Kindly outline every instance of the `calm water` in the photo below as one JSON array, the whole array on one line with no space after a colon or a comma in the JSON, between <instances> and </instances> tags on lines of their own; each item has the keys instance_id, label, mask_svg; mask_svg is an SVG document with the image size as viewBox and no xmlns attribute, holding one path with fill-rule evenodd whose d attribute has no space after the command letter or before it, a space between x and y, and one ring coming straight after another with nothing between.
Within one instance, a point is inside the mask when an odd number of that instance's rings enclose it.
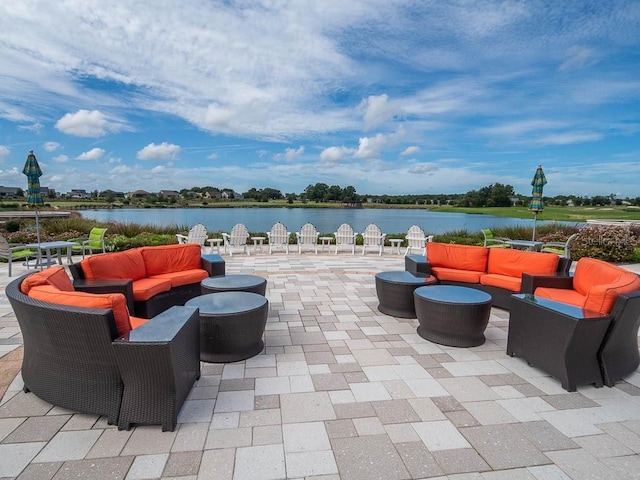
<instances>
[{"instance_id":1,"label":"calm water","mask_svg":"<svg viewBox=\"0 0 640 480\"><path fill-rule=\"evenodd\" d=\"M321 233L335 232L340 224L349 223L356 232L362 232L368 224L375 223L386 233L404 233L413 225L418 225L428 234L440 234L456 230L476 231L485 228L513 226L533 226L533 219L520 219L506 218L488 215L475 215L460 213L446 213L423 210L392 209L270 208L206 208L204 209L134 209L88 210L80 212L83 217L102 221L114 221L125 223L151 224L161 226L191 226L197 223L203 223L209 231L229 231L237 223L244 223L251 232L267 232L275 222L281 222L292 232L299 230L305 222L312 222ZM548 222L538 221L538 226Z\"/></svg>"}]
</instances>

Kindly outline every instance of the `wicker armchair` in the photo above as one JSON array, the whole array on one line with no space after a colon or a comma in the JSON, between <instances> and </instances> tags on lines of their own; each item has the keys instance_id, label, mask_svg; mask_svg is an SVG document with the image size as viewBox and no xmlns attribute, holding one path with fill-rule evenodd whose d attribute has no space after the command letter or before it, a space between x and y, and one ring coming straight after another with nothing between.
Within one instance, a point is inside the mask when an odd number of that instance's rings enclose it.
<instances>
[{"instance_id":1,"label":"wicker armchair","mask_svg":"<svg viewBox=\"0 0 640 480\"><path fill-rule=\"evenodd\" d=\"M196 379L200 377L199 346L199 321L197 308L173 307L130 333L143 328L149 333L147 341L115 346L125 338L118 338L113 311L109 309L97 309L55 304L34 299L21 293L20 285L29 274L12 281L6 288L6 294L15 313L23 338L24 349L22 371L25 392L32 392L44 401L74 411L105 416L109 424L118 424L120 428L128 428L132 423L151 424L162 424L163 430L174 430L178 412ZM167 342L161 342L158 328L168 323L185 327ZM127 415L122 417L121 412L127 410ZM166 354L173 347L172 355Z\"/></svg>"}]
</instances>

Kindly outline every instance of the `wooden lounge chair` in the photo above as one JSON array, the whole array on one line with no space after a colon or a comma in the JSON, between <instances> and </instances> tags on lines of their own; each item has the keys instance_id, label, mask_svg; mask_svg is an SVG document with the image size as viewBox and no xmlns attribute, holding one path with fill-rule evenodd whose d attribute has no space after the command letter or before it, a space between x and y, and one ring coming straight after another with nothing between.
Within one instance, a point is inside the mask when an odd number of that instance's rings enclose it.
<instances>
[{"instance_id":1,"label":"wooden lounge chair","mask_svg":"<svg viewBox=\"0 0 640 480\"><path fill-rule=\"evenodd\" d=\"M176 234L177 239L179 244L197 244L201 246L202 251L204 251L204 246L207 239L207 232L206 227L202 224L196 224L189 230L188 235Z\"/></svg>"},{"instance_id":2,"label":"wooden lounge chair","mask_svg":"<svg viewBox=\"0 0 640 480\"><path fill-rule=\"evenodd\" d=\"M249 237L249 233L247 227L241 223L237 223L232 229L230 233L222 233L223 236L225 249L232 257L234 248L240 248L248 255L250 254L247 248L247 241Z\"/></svg>"},{"instance_id":3,"label":"wooden lounge chair","mask_svg":"<svg viewBox=\"0 0 640 480\"><path fill-rule=\"evenodd\" d=\"M433 240L433 235L426 236L424 232L419 226L415 225L410 227L407 233L406 238L408 246L405 252L405 256L411 254L413 249L418 249L420 255L426 255L426 243Z\"/></svg>"},{"instance_id":4,"label":"wooden lounge chair","mask_svg":"<svg viewBox=\"0 0 640 480\"><path fill-rule=\"evenodd\" d=\"M270 230L267 234L269 246L269 254L272 254L273 250L274 249L279 247L284 249L285 253L289 254L289 243L290 233L287 229L285 225L280 222L278 222L272 226Z\"/></svg>"},{"instance_id":5,"label":"wooden lounge chair","mask_svg":"<svg viewBox=\"0 0 640 480\"><path fill-rule=\"evenodd\" d=\"M316 255L318 252L317 248L319 233L314 225L310 223L306 223L299 232L296 232L299 253L302 253L302 248L307 248L315 251Z\"/></svg>"},{"instance_id":6,"label":"wooden lounge chair","mask_svg":"<svg viewBox=\"0 0 640 480\"><path fill-rule=\"evenodd\" d=\"M373 224L369 224L362 235L363 239L363 247L362 254L364 255L367 248L371 248L378 249L379 255L382 255L386 234L382 233L380 229L377 225Z\"/></svg>"},{"instance_id":7,"label":"wooden lounge chair","mask_svg":"<svg viewBox=\"0 0 640 480\"><path fill-rule=\"evenodd\" d=\"M351 249L352 254L355 254L356 237L357 235L351 226L345 223L339 226L337 230L334 234L335 238L335 252L337 256L338 250L342 247L346 247Z\"/></svg>"}]
</instances>

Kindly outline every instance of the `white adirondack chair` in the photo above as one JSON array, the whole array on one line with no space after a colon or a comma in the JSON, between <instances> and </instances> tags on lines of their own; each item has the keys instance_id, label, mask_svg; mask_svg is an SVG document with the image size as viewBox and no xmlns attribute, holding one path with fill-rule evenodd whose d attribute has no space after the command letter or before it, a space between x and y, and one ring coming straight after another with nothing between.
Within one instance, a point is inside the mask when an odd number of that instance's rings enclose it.
<instances>
[{"instance_id":1,"label":"white adirondack chair","mask_svg":"<svg viewBox=\"0 0 640 480\"><path fill-rule=\"evenodd\" d=\"M269 246L269 254L272 254L273 249L279 247L283 248L286 253L289 254L289 243L290 233L285 226L280 222L278 222L272 226L270 231L267 234Z\"/></svg>"},{"instance_id":2,"label":"white adirondack chair","mask_svg":"<svg viewBox=\"0 0 640 480\"><path fill-rule=\"evenodd\" d=\"M243 252L248 255L250 254L247 248L247 241L249 237L249 233L247 227L241 223L237 223L232 229L230 233L222 233L224 242L225 251L229 253L232 257L234 248L242 248Z\"/></svg>"},{"instance_id":3,"label":"white adirondack chair","mask_svg":"<svg viewBox=\"0 0 640 480\"><path fill-rule=\"evenodd\" d=\"M179 244L196 244L200 245L202 250L204 250L204 245L207 238L207 234L206 227L202 224L196 224L189 230L188 235L176 234L177 239Z\"/></svg>"},{"instance_id":4,"label":"white adirondack chair","mask_svg":"<svg viewBox=\"0 0 640 480\"><path fill-rule=\"evenodd\" d=\"M369 224L362 235L363 239L363 247L362 254L364 255L367 248L377 248L379 252L379 255L382 255L386 234L382 233L378 226L374 224Z\"/></svg>"},{"instance_id":5,"label":"white adirondack chair","mask_svg":"<svg viewBox=\"0 0 640 480\"><path fill-rule=\"evenodd\" d=\"M356 237L357 235L351 226L345 223L339 226L336 232L334 233L336 242L335 246L336 250L336 255L338 254L338 250L342 247L350 248L353 254L355 253Z\"/></svg>"},{"instance_id":6,"label":"white adirondack chair","mask_svg":"<svg viewBox=\"0 0 640 480\"><path fill-rule=\"evenodd\" d=\"M306 223L299 232L296 232L297 241L299 253L302 253L302 249L306 247L306 248L314 250L317 255L318 251L317 249L319 233L314 225L310 223Z\"/></svg>"},{"instance_id":7,"label":"white adirondack chair","mask_svg":"<svg viewBox=\"0 0 640 480\"><path fill-rule=\"evenodd\" d=\"M411 253L413 249L418 249L421 255L426 255L426 243L432 240L434 236L426 236L424 231L417 225L413 225L413 226L409 228L406 238L408 244L405 256Z\"/></svg>"}]
</instances>

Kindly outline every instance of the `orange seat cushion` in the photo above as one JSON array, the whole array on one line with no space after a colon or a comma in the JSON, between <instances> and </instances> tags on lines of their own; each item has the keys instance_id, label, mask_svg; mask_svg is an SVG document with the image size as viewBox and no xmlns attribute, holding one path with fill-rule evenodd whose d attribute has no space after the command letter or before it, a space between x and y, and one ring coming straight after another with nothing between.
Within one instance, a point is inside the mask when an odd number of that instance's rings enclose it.
<instances>
[{"instance_id":1,"label":"orange seat cushion","mask_svg":"<svg viewBox=\"0 0 640 480\"><path fill-rule=\"evenodd\" d=\"M564 289L545 287L539 287L535 289L534 295L563 303L569 304L581 308L583 308L585 300L585 296L571 289Z\"/></svg>"},{"instance_id":2,"label":"orange seat cushion","mask_svg":"<svg viewBox=\"0 0 640 480\"><path fill-rule=\"evenodd\" d=\"M133 290L133 295L134 301L145 301L160 293L168 291L171 289L171 283L169 280L163 279L142 278L133 282L132 286Z\"/></svg>"},{"instance_id":3,"label":"orange seat cushion","mask_svg":"<svg viewBox=\"0 0 640 480\"><path fill-rule=\"evenodd\" d=\"M143 247L140 249L144 262L146 273L148 277L169 273L189 270L201 268L201 247L196 244L178 244L176 245L171 245L148 247Z\"/></svg>"},{"instance_id":4,"label":"orange seat cushion","mask_svg":"<svg viewBox=\"0 0 640 480\"><path fill-rule=\"evenodd\" d=\"M486 274L481 276L480 283L484 285L497 287L509 290L515 292L519 292L521 288L521 277L512 276L508 275L494 274Z\"/></svg>"},{"instance_id":5,"label":"orange seat cushion","mask_svg":"<svg viewBox=\"0 0 640 480\"><path fill-rule=\"evenodd\" d=\"M95 294L83 292L70 291L61 291L51 285L39 285L31 288L28 296L35 299L51 303L78 307L102 309L109 309L113 311L114 318L118 335L123 336L131 330L126 299L124 295L119 293L109 294Z\"/></svg>"},{"instance_id":6,"label":"orange seat cushion","mask_svg":"<svg viewBox=\"0 0 640 480\"><path fill-rule=\"evenodd\" d=\"M203 279L208 277L208 272L199 268L198 269L194 269L176 272L157 275L149 278L171 281L171 287L200 283Z\"/></svg>"},{"instance_id":7,"label":"orange seat cushion","mask_svg":"<svg viewBox=\"0 0 640 480\"><path fill-rule=\"evenodd\" d=\"M640 278L635 274L631 272L624 273L612 283L605 285L595 285L590 288L585 300L584 308L606 314L610 313L619 294L629 293L640 290Z\"/></svg>"},{"instance_id":8,"label":"orange seat cushion","mask_svg":"<svg viewBox=\"0 0 640 480\"><path fill-rule=\"evenodd\" d=\"M477 271L463 270L451 268L439 267L431 267L431 274L440 280L452 281L470 283L480 283L480 278L486 273L483 271Z\"/></svg>"},{"instance_id":9,"label":"orange seat cushion","mask_svg":"<svg viewBox=\"0 0 640 480\"><path fill-rule=\"evenodd\" d=\"M487 273L521 278L522 273L539 274L550 274L556 272L559 261L559 255L553 254L518 250L514 249L495 249L490 249L488 257Z\"/></svg>"},{"instance_id":10,"label":"orange seat cushion","mask_svg":"<svg viewBox=\"0 0 640 480\"><path fill-rule=\"evenodd\" d=\"M427 250L427 259L431 267L442 267L451 269L466 270L477 272L486 272L489 249L484 247L441 243L435 242L429 242L426 244Z\"/></svg>"},{"instance_id":11,"label":"orange seat cushion","mask_svg":"<svg viewBox=\"0 0 640 480\"><path fill-rule=\"evenodd\" d=\"M62 291L74 291L74 288L68 275L63 266L54 266L28 276L21 282L20 289L23 294L28 295L31 289L36 286L47 285L51 285Z\"/></svg>"},{"instance_id":12,"label":"orange seat cushion","mask_svg":"<svg viewBox=\"0 0 640 480\"><path fill-rule=\"evenodd\" d=\"M148 322L151 319L139 318L141 317L130 316L129 319L131 326L132 330Z\"/></svg>"},{"instance_id":13,"label":"orange seat cushion","mask_svg":"<svg viewBox=\"0 0 640 480\"><path fill-rule=\"evenodd\" d=\"M130 279L134 281L147 277L145 266L140 248L117 252L91 256L81 262L81 266L85 276L88 279Z\"/></svg>"}]
</instances>

